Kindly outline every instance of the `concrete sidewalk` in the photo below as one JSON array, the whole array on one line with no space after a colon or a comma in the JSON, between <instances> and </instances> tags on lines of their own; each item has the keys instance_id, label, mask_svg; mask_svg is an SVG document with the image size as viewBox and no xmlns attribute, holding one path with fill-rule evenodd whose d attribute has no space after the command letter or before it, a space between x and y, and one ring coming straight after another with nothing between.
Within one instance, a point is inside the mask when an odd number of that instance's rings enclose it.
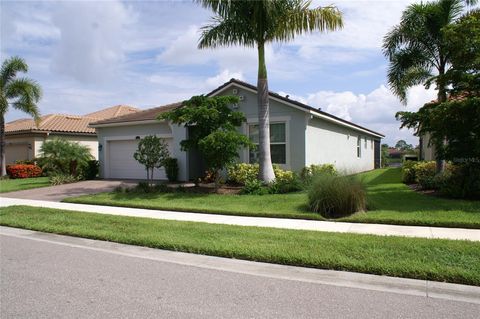
<instances>
[{"instance_id":1,"label":"concrete sidewalk","mask_svg":"<svg viewBox=\"0 0 480 319\"><path fill-rule=\"evenodd\" d=\"M262 227L268 227L284 229L305 230L330 232L366 234L392 236L398 236L460 240L480 241L480 229L443 228L439 227L407 226L376 224L369 224L307 220L276 218L235 216L226 215L180 212L107 206L79 204L32 200L0 197L0 207L19 205L24 205L59 209L73 211L124 216L141 217L170 220L200 222L231 225Z\"/></svg>"}]
</instances>

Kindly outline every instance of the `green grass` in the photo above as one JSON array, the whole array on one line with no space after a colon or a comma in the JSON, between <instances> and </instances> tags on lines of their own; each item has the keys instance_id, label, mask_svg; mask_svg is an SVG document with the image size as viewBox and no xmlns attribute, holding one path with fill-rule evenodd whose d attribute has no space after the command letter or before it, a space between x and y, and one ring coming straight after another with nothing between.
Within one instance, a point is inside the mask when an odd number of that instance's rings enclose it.
<instances>
[{"instance_id":1,"label":"green grass","mask_svg":"<svg viewBox=\"0 0 480 319\"><path fill-rule=\"evenodd\" d=\"M0 208L0 225L81 237L179 251L272 263L348 271L476 285L480 285L480 244L475 242L364 235L249 227L160 220L86 213L22 206Z\"/></svg>"},{"instance_id":2,"label":"green grass","mask_svg":"<svg viewBox=\"0 0 480 319\"><path fill-rule=\"evenodd\" d=\"M48 177L35 177L37 178L14 179L4 179L0 180L0 193L10 192L15 191L24 190L41 187L50 186L49 179Z\"/></svg>"},{"instance_id":3,"label":"green grass","mask_svg":"<svg viewBox=\"0 0 480 319\"><path fill-rule=\"evenodd\" d=\"M401 170L397 168L386 168L372 171L358 175L366 182L369 212L357 214L337 221L343 221L363 223L375 223L447 227L480 228L480 201L472 201L454 200L439 198L414 192L401 182ZM102 193L66 199L67 202L103 205L169 210L251 216L323 220L320 215L310 212L307 206L307 193L296 193L272 195L228 195L206 194L172 193L166 194L113 193Z\"/></svg>"}]
</instances>

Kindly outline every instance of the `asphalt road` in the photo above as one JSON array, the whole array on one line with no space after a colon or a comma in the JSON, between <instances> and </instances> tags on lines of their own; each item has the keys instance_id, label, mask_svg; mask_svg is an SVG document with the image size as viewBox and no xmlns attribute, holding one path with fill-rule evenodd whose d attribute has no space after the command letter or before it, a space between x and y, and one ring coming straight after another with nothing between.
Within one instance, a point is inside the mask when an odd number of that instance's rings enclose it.
<instances>
[{"instance_id":1,"label":"asphalt road","mask_svg":"<svg viewBox=\"0 0 480 319\"><path fill-rule=\"evenodd\" d=\"M478 318L480 305L476 304L391 293L263 277L125 256L112 253L0 235L0 315L1 319L12 318Z\"/></svg>"}]
</instances>

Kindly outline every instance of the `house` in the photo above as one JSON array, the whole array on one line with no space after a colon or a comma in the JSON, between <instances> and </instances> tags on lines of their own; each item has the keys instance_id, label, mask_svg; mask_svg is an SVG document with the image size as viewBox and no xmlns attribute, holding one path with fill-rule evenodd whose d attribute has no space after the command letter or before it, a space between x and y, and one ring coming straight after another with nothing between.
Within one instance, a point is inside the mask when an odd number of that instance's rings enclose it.
<instances>
[{"instance_id":1,"label":"house","mask_svg":"<svg viewBox=\"0 0 480 319\"><path fill-rule=\"evenodd\" d=\"M270 107L270 118L271 150L272 161L285 169L297 171L308 165L330 163L335 165L337 169L352 173L370 170L380 167L380 143L384 135L283 96L269 91ZM192 180L204 174L204 166L197 151L182 152L179 143L188 136L191 127L178 126L168 122L156 120L159 114L181 106L183 102L179 102L109 119L93 122L90 126L96 129L99 145L100 174L104 178L144 179L145 169L134 160L133 155L137 147L138 140L147 135L154 135L164 138L168 144L171 156L177 158L179 166L179 180ZM247 122L240 128L242 132L250 137L254 143L258 141L257 92L256 86L234 79L233 79L207 94L208 96L227 95L237 95L241 102L231 107L245 114ZM239 153L239 162L254 163L259 155L254 150L244 149ZM166 179L164 169L159 169L154 174L156 179Z\"/></svg>"},{"instance_id":2,"label":"house","mask_svg":"<svg viewBox=\"0 0 480 319\"><path fill-rule=\"evenodd\" d=\"M38 127L32 119L20 119L5 124L6 148L6 163L11 164L18 160L30 160L40 155L40 149L43 142L56 137L78 142L89 147L93 156L98 159L98 141L95 130L88 125L92 122L133 113L139 110L133 107L122 105L118 105L81 116L77 115L53 114L46 115L41 117Z\"/></svg>"}]
</instances>

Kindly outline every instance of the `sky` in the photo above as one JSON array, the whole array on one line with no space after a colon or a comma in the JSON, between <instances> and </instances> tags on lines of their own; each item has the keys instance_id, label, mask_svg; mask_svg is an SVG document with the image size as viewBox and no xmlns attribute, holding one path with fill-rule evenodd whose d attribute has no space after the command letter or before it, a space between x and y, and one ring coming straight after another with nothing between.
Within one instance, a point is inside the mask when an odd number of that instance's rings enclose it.
<instances>
[{"instance_id":1,"label":"sky","mask_svg":"<svg viewBox=\"0 0 480 319\"><path fill-rule=\"evenodd\" d=\"M143 109L183 100L199 94L205 94L234 77L256 85L257 67L256 49L237 47L198 50L197 46L201 27L210 22L213 14L192 1L9 1L1 0L0 5L0 23L1 33L0 52L1 60L16 55L23 57L29 65L28 77L36 80L43 88L43 97L39 104L42 113L84 114L118 104L131 105ZM298 36L293 42L272 44L266 47L269 89L312 106L386 135L385 142L391 145L402 138L415 146L419 140L408 130L399 130L400 123L394 117L396 112L402 110L414 111L437 96L433 89L426 90L422 85L409 90L407 105L402 104L389 90L386 78L388 63L381 50L383 36L400 20L402 12L413 0L357 1L313 1L312 7L334 4L343 12L344 28L339 31ZM10 109L6 116L8 121L25 117L23 113Z\"/></svg>"}]
</instances>

